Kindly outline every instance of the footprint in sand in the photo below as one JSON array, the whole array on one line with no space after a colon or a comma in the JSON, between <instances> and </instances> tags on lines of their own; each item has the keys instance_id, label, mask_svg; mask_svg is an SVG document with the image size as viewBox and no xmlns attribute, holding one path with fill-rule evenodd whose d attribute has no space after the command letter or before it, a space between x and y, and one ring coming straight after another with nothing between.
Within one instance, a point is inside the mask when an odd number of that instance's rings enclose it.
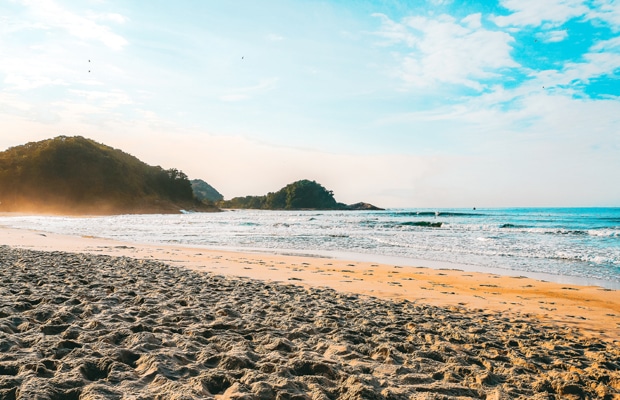
<instances>
[{"instance_id":1,"label":"footprint in sand","mask_svg":"<svg viewBox=\"0 0 620 400\"><path fill-rule=\"evenodd\" d=\"M94 255L33 252L0 247L3 272L0 276L0 398L95 399L132 397L200 399L227 398L438 398L499 399L518 398L616 398L620 393L619 353L616 345L550 324L542 324L539 318L480 309L430 306L417 292L414 302L403 302L349 294L326 288L308 288L293 282L283 284L190 271L157 262Z\"/></svg>"}]
</instances>

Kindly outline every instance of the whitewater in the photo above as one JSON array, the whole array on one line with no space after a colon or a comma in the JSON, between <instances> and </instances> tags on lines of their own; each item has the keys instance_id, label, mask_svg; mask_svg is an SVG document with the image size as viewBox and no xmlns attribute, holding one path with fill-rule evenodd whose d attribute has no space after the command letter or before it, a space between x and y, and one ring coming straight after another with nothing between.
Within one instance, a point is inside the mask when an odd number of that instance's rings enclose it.
<instances>
[{"instance_id":1,"label":"whitewater","mask_svg":"<svg viewBox=\"0 0 620 400\"><path fill-rule=\"evenodd\" d=\"M567 283L592 284L620 290L620 208L505 208L501 209L393 209L382 211L293 211L231 210L218 213L195 213L78 217L11 215L0 216L1 226L72 235L101 237L137 243L159 243L210 248L321 256L442 268L456 268L474 271L527 276Z\"/></svg>"}]
</instances>

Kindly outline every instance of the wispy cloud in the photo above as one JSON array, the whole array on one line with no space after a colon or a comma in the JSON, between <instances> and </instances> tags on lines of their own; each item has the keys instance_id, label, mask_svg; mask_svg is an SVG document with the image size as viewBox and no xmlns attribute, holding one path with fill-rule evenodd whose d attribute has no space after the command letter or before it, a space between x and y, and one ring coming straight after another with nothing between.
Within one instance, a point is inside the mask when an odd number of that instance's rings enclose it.
<instances>
[{"instance_id":1,"label":"wispy cloud","mask_svg":"<svg viewBox=\"0 0 620 400\"><path fill-rule=\"evenodd\" d=\"M585 16L591 10L585 5L583 0L547 0L543 1L537 0L501 0L499 5L511 11L511 14L504 16L496 16L493 20L499 27L512 26L539 26L544 23L551 27L555 27L560 26L567 21L573 18Z\"/></svg>"},{"instance_id":2,"label":"wispy cloud","mask_svg":"<svg viewBox=\"0 0 620 400\"><path fill-rule=\"evenodd\" d=\"M434 6L445 6L453 3L453 0L428 0L429 3Z\"/></svg>"},{"instance_id":3,"label":"wispy cloud","mask_svg":"<svg viewBox=\"0 0 620 400\"><path fill-rule=\"evenodd\" d=\"M112 32L110 28L94 21L101 18L89 18L70 11L62 7L52 0L22 0L21 3L29 8L33 14L37 17L40 26L65 30L71 35L82 40L92 40L102 42L105 46L118 51L128 44L127 40L119 34ZM108 14L108 20L112 20L116 22L124 22L125 18L118 14Z\"/></svg>"},{"instance_id":4,"label":"wispy cloud","mask_svg":"<svg viewBox=\"0 0 620 400\"><path fill-rule=\"evenodd\" d=\"M228 102L233 102L247 100L251 98L254 95L258 93L270 90L275 87L278 81L278 78L269 78L262 80L256 85L229 90L229 92L224 94L219 97L221 101Z\"/></svg>"},{"instance_id":5,"label":"wispy cloud","mask_svg":"<svg viewBox=\"0 0 620 400\"><path fill-rule=\"evenodd\" d=\"M375 34L385 40L378 44L388 46L400 43L403 43L408 46L414 46L418 40L416 36L408 30L405 25L392 20L386 15L379 13L375 13L371 16L381 19L381 29Z\"/></svg>"},{"instance_id":6,"label":"wispy cloud","mask_svg":"<svg viewBox=\"0 0 620 400\"><path fill-rule=\"evenodd\" d=\"M8 74L4 80L4 84L13 89L21 91L29 90L37 88L44 86L65 85L68 83L60 79L53 79L45 76L35 75L27 76L15 74Z\"/></svg>"},{"instance_id":7,"label":"wispy cloud","mask_svg":"<svg viewBox=\"0 0 620 400\"><path fill-rule=\"evenodd\" d=\"M284 37L280 35L273 33L271 33L266 36L267 40L275 42L283 41L284 39Z\"/></svg>"},{"instance_id":8,"label":"wispy cloud","mask_svg":"<svg viewBox=\"0 0 620 400\"><path fill-rule=\"evenodd\" d=\"M81 85L102 85L101 80L113 74L117 77L122 75L114 64L110 55L123 47L128 43L124 38L110 30L104 23L125 23L128 19L117 13L111 12L96 13L89 11L81 13L66 8L53 0L17 0L11 3L15 11L11 18L1 17L0 22L0 51L2 58L0 65L0 80L4 90L30 92L43 88L49 89L42 93L41 98L50 99L70 92L65 89ZM97 48L97 54L102 54L101 60L91 63L89 59L94 52ZM90 69L98 68L97 73L90 74Z\"/></svg>"},{"instance_id":9,"label":"wispy cloud","mask_svg":"<svg viewBox=\"0 0 620 400\"><path fill-rule=\"evenodd\" d=\"M0 74L5 76L2 82L4 85L3 89L11 91L25 91L44 87L53 86L67 85L69 76L67 72L66 59L59 59L54 56L57 49L52 45L43 48L33 45L27 47L19 46L3 46L0 42L0 51L2 54L2 62L0 62Z\"/></svg>"},{"instance_id":10,"label":"wispy cloud","mask_svg":"<svg viewBox=\"0 0 620 400\"><path fill-rule=\"evenodd\" d=\"M597 19L606 23L616 32L620 30L620 2L613 0L595 0L594 3L596 7L588 14L588 18L593 19Z\"/></svg>"},{"instance_id":11,"label":"wispy cloud","mask_svg":"<svg viewBox=\"0 0 620 400\"><path fill-rule=\"evenodd\" d=\"M101 21L108 21L113 22L119 24L123 24L129 21L127 17L117 13L98 13L90 12L86 15L89 19Z\"/></svg>"},{"instance_id":12,"label":"wispy cloud","mask_svg":"<svg viewBox=\"0 0 620 400\"><path fill-rule=\"evenodd\" d=\"M135 104L135 102L128 93L120 89L108 90L110 91L98 90L70 90L69 93L92 104L105 109L113 109L130 105Z\"/></svg>"},{"instance_id":13,"label":"wispy cloud","mask_svg":"<svg viewBox=\"0 0 620 400\"><path fill-rule=\"evenodd\" d=\"M550 87L572 86L588 84L591 80L604 76L614 76L620 68L620 36L609 40L600 41L592 46L587 53L582 55L583 62L570 62L565 64L561 69L555 70L539 71L534 73L537 82L543 86Z\"/></svg>"},{"instance_id":14,"label":"wispy cloud","mask_svg":"<svg viewBox=\"0 0 620 400\"><path fill-rule=\"evenodd\" d=\"M482 28L479 14L473 14L459 21L449 15L442 15L436 18L418 16L406 18L400 23L391 20L385 16L381 16L382 28L378 34L394 43L400 42L409 48L402 57L399 76L410 86L426 87L441 83L460 85L480 91L485 88L484 80L498 77L498 71L519 66L510 55L513 38L509 34L499 31L493 31Z\"/></svg>"},{"instance_id":15,"label":"wispy cloud","mask_svg":"<svg viewBox=\"0 0 620 400\"><path fill-rule=\"evenodd\" d=\"M553 30L551 31L546 31L540 32L535 35L541 42L545 42L549 43L560 42L564 40L568 37L568 30Z\"/></svg>"}]
</instances>

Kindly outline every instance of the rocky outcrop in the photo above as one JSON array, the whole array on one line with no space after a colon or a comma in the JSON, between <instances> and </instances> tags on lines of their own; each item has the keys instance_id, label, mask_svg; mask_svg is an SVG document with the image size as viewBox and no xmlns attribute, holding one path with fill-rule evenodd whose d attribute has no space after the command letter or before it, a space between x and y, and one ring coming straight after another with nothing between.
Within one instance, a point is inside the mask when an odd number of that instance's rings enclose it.
<instances>
[{"instance_id":1,"label":"rocky outcrop","mask_svg":"<svg viewBox=\"0 0 620 400\"><path fill-rule=\"evenodd\" d=\"M381 208L380 208L373 205L369 203L361 202L353 204L347 206L347 209L352 210L361 210L376 211L380 211L385 209Z\"/></svg>"}]
</instances>

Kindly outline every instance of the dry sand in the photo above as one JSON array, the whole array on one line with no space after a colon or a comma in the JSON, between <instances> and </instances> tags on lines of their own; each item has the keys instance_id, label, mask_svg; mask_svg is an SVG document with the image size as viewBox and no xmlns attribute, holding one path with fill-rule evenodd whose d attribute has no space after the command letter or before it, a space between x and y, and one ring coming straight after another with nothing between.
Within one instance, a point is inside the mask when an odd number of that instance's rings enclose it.
<instances>
[{"instance_id":1,"label":"dry sand","mask_svg":"<svg viewBox=\"0 0 620 400\"><path fill-rule=\"evenodd\" d=\"M249 399L403 399L620 398L620 298L617 291L541 282L525 278L365 263L355 263L319 258L248 254L179 247L139 245L94 238L81 238L2 228L0 254L0 399L191 399L212 398Z\"/></svg>"}]
</instances>

